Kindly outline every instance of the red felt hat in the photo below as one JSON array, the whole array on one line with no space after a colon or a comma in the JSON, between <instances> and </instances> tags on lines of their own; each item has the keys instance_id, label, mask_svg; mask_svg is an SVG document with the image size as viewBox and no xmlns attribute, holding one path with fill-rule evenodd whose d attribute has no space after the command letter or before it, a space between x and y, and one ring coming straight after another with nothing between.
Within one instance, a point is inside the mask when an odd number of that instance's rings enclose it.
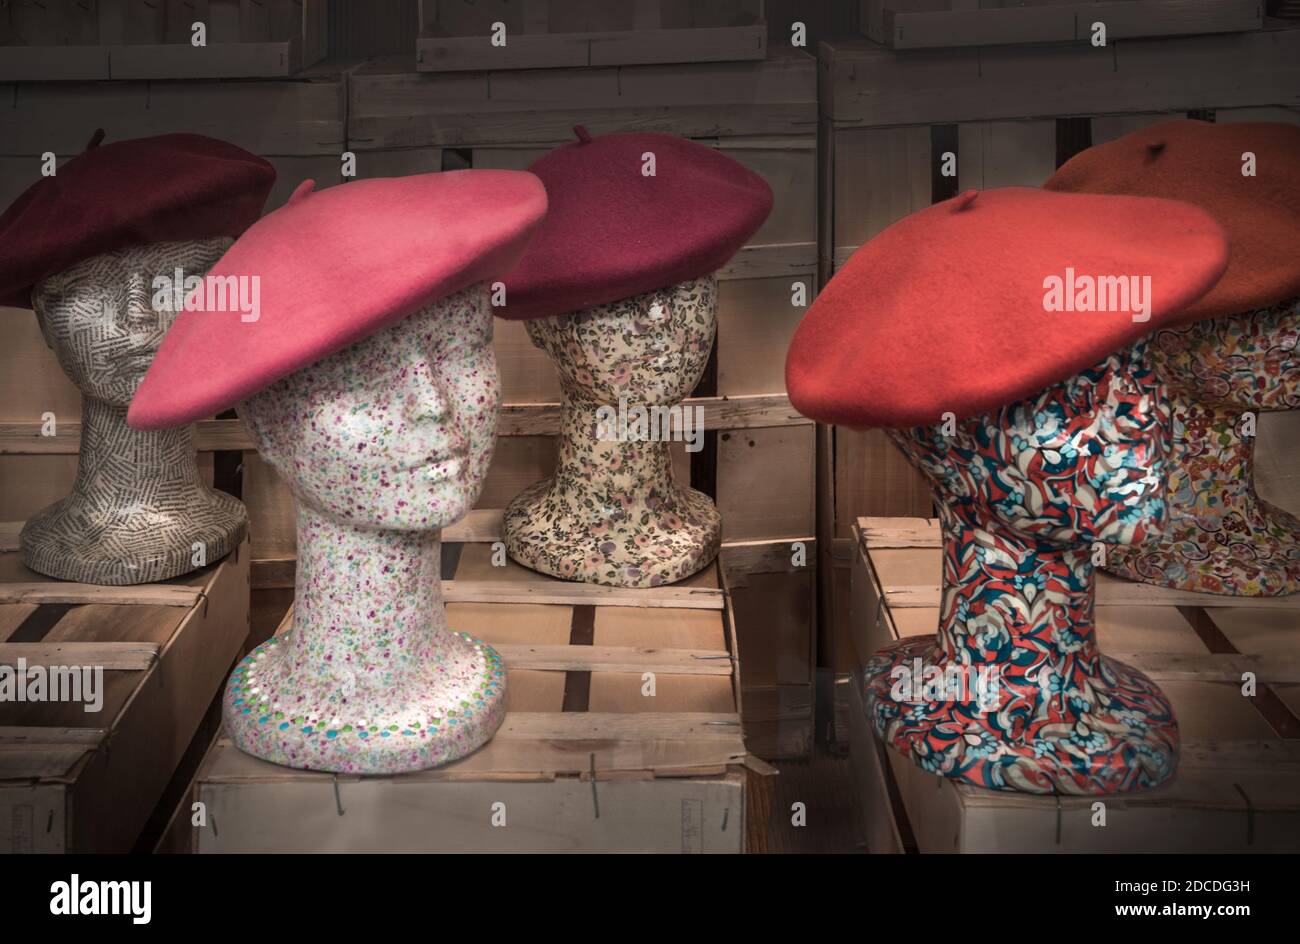
<instances>
[{"instance_id":1,"label":"red felt hat","mask_svg":"<svg viewBox=\"0 0 1300 944\"><path fill-rule=\"evenodd\" d=\"M1300 296L1300 126L1278 123L1218 124L1188 119L1158 123L1082 152L1062 166L1045 185L1050 190L1160 197L1182 200L1204 209L1220 223L1229 238L1230 254L1228 270L1214 288L1184 312L1183 321L1258 310ZM1243 174L1248 153L1254 156L1254 175Z\"/></svg>"},{"instance_id":2,"label":"red felt hat","mask_svg":"<svg viewBox=\"0 0 1300 944\"><path fill-rule=\"evenodd\" d=\"M207 275L210 283L231 277L258 277L260 301L255 321L244 311L205 310L207 289L193 291L165 338L129 408L128 424L143 429L176 427L213 414L268 387L277 380L350 345L442 298L476 283L499 277L516 264L546 210L546 193L539 180L527 172L497 170L467 170L355 181L314 193L312 180L301 184L286 205L252 225Z\"/></svg>"},{"instance_id":3,"label":"red felt hat","mask_svg":"<svg viewBox=\"0 0 1300 944\"><path fill-rule=\"evenodd\" d=\"M507 276L507 302L497 313L508 319L536 318L571 312L625 298L710 274L723 266L760 227L772 208L772 191L762 178L719 151L680 137L657 133L612 134L593 137L578 125L579 140L552 150L529 167L545 183L550 209L538 235L517 268ZM650 153L654 162L654 175L646 176Z\"/></svg>"},{"instance_id":4,"label":"red felt hat","mask_svg":"<svg viewBox=\"0 0 1300 944\"><path fill-rule=\"evenodd\" d=\"M794 408L814 420L856 428L901 427L935 423L950 411L959 419L978 415L1038 393L1149 333L1212 286L1227 264L1227 244L1221 229L1208 214L1190 205L1157 199L1062 193L1017 187L966 193L913 214L893 224L857 250L814 301L796 331L786 359L786 382ZM1119 285L1103 282L1105 311L1097 311L1097 278L1137 276L1139 292L1122 311ZM1142 300L1150 301L1147 321L1133 320ZM1142 276L1150 276L1150 295L1142 291ZM1082 289L1093 283L1092 302Z\"/></svg>"},{"instance_id":5,"label":"red felt hat","mask_svg":"<svg viewBox=\"0 0 1300 944\"><path fill-rule=\"evenodd\" d=\"M0 304L30 308L30 291L41 280L86 259L124 247L167 241L238 236L259 217L276 178L270 163L232 144L200 135L174 134L127 140L101 146L102 130L91 139L86 151L57 168L56 175L37 180L0 215Z\"/></svg>"}]
</instances>

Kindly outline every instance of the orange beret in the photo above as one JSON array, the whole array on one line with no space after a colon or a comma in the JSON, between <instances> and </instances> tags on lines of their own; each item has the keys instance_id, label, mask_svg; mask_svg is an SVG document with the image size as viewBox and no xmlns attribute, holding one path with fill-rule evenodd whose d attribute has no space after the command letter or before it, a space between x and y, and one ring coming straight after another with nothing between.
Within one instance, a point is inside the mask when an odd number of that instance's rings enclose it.
<instances>
[{"instance_id":1,"label":"orange beret","mask_svg":"<svg viewBox=\"0 0 1300 944\"><path fill-rule=\"evenodd\" d=\"M1045 185L1049 190L1157 197L1181 200L1202 208L1221 224L1229 240L1229 264L1225 275L1207 295L1185 310L1179 322L1262 309L1300 295L1300 126L1278 123L1217 124L1189 119L1157 123L1115 140L1085 150L1063 165ZM1246 174L1248 159L1253 155L1253 174Z\"/></svg>"}]
</instances>

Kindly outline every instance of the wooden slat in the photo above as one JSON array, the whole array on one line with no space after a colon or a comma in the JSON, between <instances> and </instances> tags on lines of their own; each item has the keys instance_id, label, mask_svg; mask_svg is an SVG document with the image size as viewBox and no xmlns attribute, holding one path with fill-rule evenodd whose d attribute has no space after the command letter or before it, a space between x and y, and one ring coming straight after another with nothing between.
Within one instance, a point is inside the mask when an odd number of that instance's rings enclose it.
<instances>
[{"instance_id":1,"label":"wooden slat","mask_svg":"<svg viewBox=\"0 0 1300 944\"><path fill-rule=\"evenodd\" d=\"M552 583L524 585L492 580L453 580L443 582L443 595L446 602L475 602L621 606L656 608L723 609L723 591L716 589L669 586L646 589L633 589L560 581Z\"/></svg>"},{"instance_id":2,"label":"wooden slat","mask_svg":"<svg viewBox=\"0 0 1300 944\"><path fill-rule=\"evenodd\" d=\"M79 745L90 747L100 745L107 733L107 729L101 728L6 726L0 726L0 746L11 747L26 745Z\"/></svg>"},{"instance_id":3,"label":"wooden slat","mask_svg":"<svg viewBox=\"0 0 1300 944\"><path fill-rule=\"evenodd\" d=\"M637 673L648 672L684 675L730 675L732 671L731 657L727 651L666 649L650 649L635 647L497 644L493 647L498 651L509 668L556 671L596 671ZM0 644L0 658L4 648Z\"/></svg>"},{"instance_id":4,"label":"wooden slat","mask_svg":"<svg viewBox=\"0 0 1300 944\"><path fill-rule=\"evenodd\" d=\"M201 598L201 591L194 587L178 585L156 584L116 587L57 581L27 582L0 583L0 603L133 604L191 607Z\"/></svg>"},{"instance_id":5,"label":"wooden slat","mask_svg":"<svg viewBox=\"0 0 1300 944\"><path fill-rule=\"evenodd\" d=\"M1106 651L1107 655L1142 671L1156 681L1175 680L1217 681L1241 684L1243 673L1253 672L1260 683L1285 684L1300 684L1300 656L1225 654L1189 655L1185 653L1114 652Z\"/></svg>"},{"instance_id":6,"label":"wooden slat","mask_svg":"<svg viewBox=\"0 0 1300 944\"><path fill-rule=\"evenodd\" d=\"M52 644L43 643L0 643L0 665L16 666L18 658L24 659L27 665L98 667L107 670L148 670L156 661L161 647L156 643L133 642L77 642Z\"/></svg>"}]
</instances>

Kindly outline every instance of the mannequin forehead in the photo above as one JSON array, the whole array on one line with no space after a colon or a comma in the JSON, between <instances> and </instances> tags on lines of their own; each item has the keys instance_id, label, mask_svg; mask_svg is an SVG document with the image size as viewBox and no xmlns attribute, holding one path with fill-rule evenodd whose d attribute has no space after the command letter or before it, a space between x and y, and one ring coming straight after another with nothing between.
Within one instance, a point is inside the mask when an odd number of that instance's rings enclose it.
<instances>
[{"instance_id":1,"label":"mannequin forehead","mask_svg":"<svg viewBox=\"0 0 1300 944\"><path fill-rule=\"evenodd\" d=\"M176 267L182 268L186 275L203 273L216 263L234 241L227 237L214 237L209 239L162 242L126 247L88 258L39 282L33 290L33 301L50 301L55 292L63 294L128 287L134 277L142 277L148 287L155 275L173 275Z\"/></svg>"}]
</instances>

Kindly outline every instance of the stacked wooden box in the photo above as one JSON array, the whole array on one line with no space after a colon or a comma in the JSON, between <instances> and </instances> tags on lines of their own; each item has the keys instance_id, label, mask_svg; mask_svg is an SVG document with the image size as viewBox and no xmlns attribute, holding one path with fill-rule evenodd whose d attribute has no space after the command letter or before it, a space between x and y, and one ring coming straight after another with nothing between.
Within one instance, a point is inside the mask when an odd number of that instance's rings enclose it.
<instances>
[{"instance_id":1,"label":"stacked wooden box","mask_svg":"<svg viewBox=\"0 0 1300 944\"><path fill-rule=\"evenodd\" d=\"M718 564L673 587L627 590L558 581L512 564L492 565L499 516L479 511L449 532L443 547L444 589L450 626L473 633L498 648L508 667L508 715L496 737L477 753L443 768L404 775L360 778L298 771L256 760L222 738L214 744L177 812L165 851L229 852L494 851L742 852L763 850L767 766L747 753L740 724L741 687L734 619L723 573Z\"/></svg>"},{"instance_id":2,"label":"stacked wooden box","mask_svg":"<svg viewBox=\"0 0 1300 944\"><path fill-rule=\"evenodd\" d=\"M1141 669L1162 687L1178 716L1182 743L1178 771L1169 783L1153 791L1105 797L1057 797L982 790L929 774L896 751L883 748L870 730L858 671L850 688L850 737L863 834L871 851L977 852L1298 852L1300 841L1300 598L1233 598L1175 591L1098 575L1096 633L1102 652ZM856 558L852 580L853 643L860 664L885 645L907 636L934 633L938 624L941 565L940 532L935 519L861 518L855 530ZM1244 696L1242 676L1254 672L1259 692Z\"/></svg>"},{"instance_id":3,"label":"stacked wooden box","mask_svg":"<svg viewBox=\"0 0 1300 944\"><path fill-rule=\"evenodd\" d=\"M26 570L7 533L0 557L0 665L16 675L20 667L47 677L81 675L82 701L0 700L0 852L132 852L149 822L167 820L155 812L162 802L169 813L176 796L165 797L173 781L182 788L192 776L201 754L191 750L205 720L215 714L215 699L248 637L249 549L246 541L228 557L200 571L162 583L121 587L103 587L48 579ZM99 710L85 710L86 686L98 686Z\"/></svg>"},{"instance_id":4,"label":"stacked wooden box","mask_svg":"<svg viewBox=\"0 0 1300 944\"><path fill-rule=\"evenodd\" d=\"M455 71L493 69L522 69L750 60L760 60L765 57L767 37L763 0L503 0L487 4L466 0L419 0L419 35L416 41L416 66L422 71Z\"/></svg>"},{"instance_id":5,"label":"stacked wooden box","mask_svg":"<svg viewBox=\"0 0 1300 944\"><path fill-rule=\"evenodd\" d=\"M1300 22L1268 20L1259 30L1145 39L1111 39L1100 49L1086 41L897 51L864 39L822 43L819 50L820 160L819 263L823 284L861 244L906 214L967 189L1042 184L1060 164L1087 146L1109 140L1153 122L1191 115L1223 122L1259 120L1300 121ZM857 432L835 428L823 434L824 473L820 491L822 550L830 660L840 676L854 669L847 617L848 578L855 555L850 531L857 516L930 516L933 507L924 481L879 431ZM929 10L958 10L962 4L928 3ZM1126 0L1106 6L1147 6L1143 0ZM906 2L885 2L882 6L900 11ZM953 176L943 173L946 154Z\"/></svg>"},{"instance_id":6,"label":"stacked wooden box","mask_svg":"<svg viewBox=\"0 0 1300 944\"><path fill-rule=\"evenodd\" d=\"M0 81L260 77L289 75L325 57L328 0L10 0L0 4Z\"/></svg>"}]
</instances>

